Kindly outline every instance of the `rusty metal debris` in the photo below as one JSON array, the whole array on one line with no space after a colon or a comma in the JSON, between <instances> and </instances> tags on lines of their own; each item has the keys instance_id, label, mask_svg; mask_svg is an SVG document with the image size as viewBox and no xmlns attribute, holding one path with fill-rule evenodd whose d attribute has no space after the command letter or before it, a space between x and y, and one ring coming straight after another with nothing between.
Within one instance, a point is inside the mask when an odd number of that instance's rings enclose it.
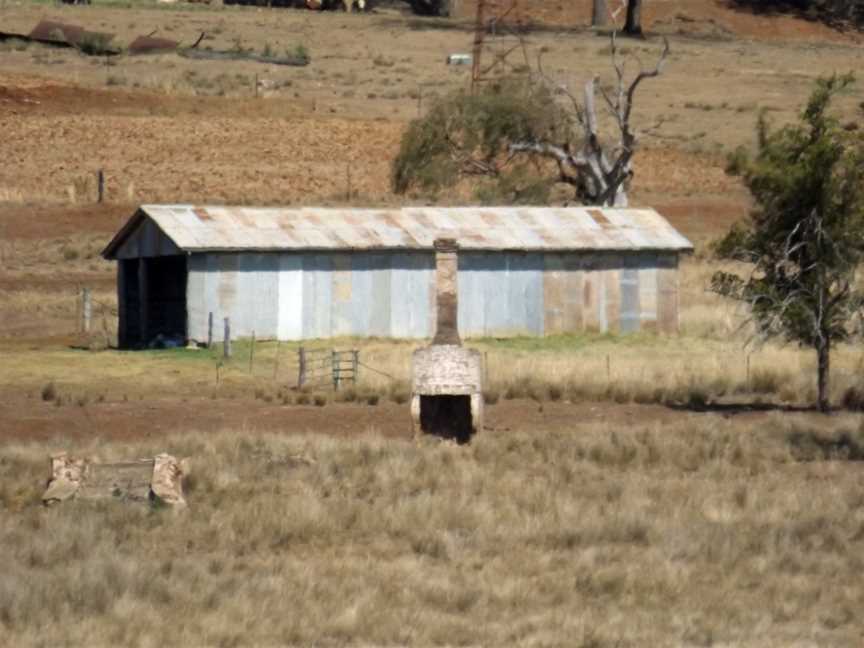
<instances>
[{"instance_id":1,"label":"rusty metal debris","mask_svg":"<svg viewBox=\"0 0 864 648\"><path fill-rule=\"evenodd\" d=\"M50 20L42 20L27 34L0 32L0 41L9 40L19 40L25 42L34 42L53 47L74 48L86 55L103 56L111 56L121 54L122 48L112 44L114 34L90 31L78 26ZM267 56L256 54L253 50L223 51L197 48L206 35L202 32L191 46L181 47L179 42L171 39L156 37L154 32L136 37L127 48L128 53L133 55L176 52L180 55L192 59L217 60L249 60L273 65L302 66L308 65L310 61L308 55L304 52L282 56Z\"/></svg>"},{"instance_id":2,"label":"rusty metal debris","mask_svg":"<svg viewBox=\"0 0 864 648\"><path fill-rule=\"evenodd\" d=\"M180 49L180 43L174 40L154 36L158 30L155 30L147 35L138 36L128 47L128 53L132 55L172 52ZM203 31L192 45L184 49L184 51L193 50L198 47L207 34Z\"/></svg>"},{"instance_id":3,"label":"rusty metal debris","mask_svg":"<svg viewBox=\"0 0 864 648\"><path fill-rule=\"evenodd\" d=\"M128 47L128 53L132 55L175 51L179 46L179 42L174 40L151 36L153 35L138 36Z\"/></svg>"},{"instance_id":4,"label":"rusty metal debris","mask_svg":"<svg viewBox=\"0 0 864 648\"><path fill-rule=\"evenodd\" d=\"M119 49L111 45L114 35L108 33L89 31L79 26L48 20L41 20L27 36L29 40L46 44L73 47L78 49L87 54L98 55L104 55L119 54Z\"/></svg>"},{"instance_id":5,"label":"rusty metal debris","mask_svg":"<svg viewBox=\"0 0 864 648\"><path fill-rule=\"evenodd\" d=\"M18 40L24 42L34 42L53 47L66 48L75 48L87 55L116 55L120 53L120 49L110 43L115 35L107 33L90 31L78 26L49 20L42 20L27 34L8 32L0 32L0 41L9 40Z\"/></svg>"}]
</instances>

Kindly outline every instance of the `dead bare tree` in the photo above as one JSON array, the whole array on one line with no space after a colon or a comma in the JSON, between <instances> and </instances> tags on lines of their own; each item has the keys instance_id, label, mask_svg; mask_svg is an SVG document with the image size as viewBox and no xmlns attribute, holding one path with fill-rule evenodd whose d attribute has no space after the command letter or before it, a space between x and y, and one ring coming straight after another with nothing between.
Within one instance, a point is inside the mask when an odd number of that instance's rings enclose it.
<instances>
[{"instance_id":1,"label":"dead bare tree","mask_svg":"<svg viewBox=\"0 0 864 648\"><path fill-rule=\"evenodd\" d=\"M576 122L582 129L581 145L575 151L571 142L529 141L513 141L509 146L510 154L527 153L552 159L557 163L561 181L573 186L582 202L586 204L627 207L629 184L634 174L632 162L638 143L637 135L631 123L631 119L636 92L643 81L660 75L670 52L669 42L664 39L664 46L656 65L651 69L644 69L638 59L639 71L631 81L626 80L626 63L619 54L615 32L611 37L611 56L617 79L614 91L607 91L596 76L585 84L582 102L564 87L557 88L569 100ZM618 142L612 147L604 146L599 133L596 100L598 90L619 131ZM540 74L549 83L540 65Z\"/></svg>"}]
</instances>

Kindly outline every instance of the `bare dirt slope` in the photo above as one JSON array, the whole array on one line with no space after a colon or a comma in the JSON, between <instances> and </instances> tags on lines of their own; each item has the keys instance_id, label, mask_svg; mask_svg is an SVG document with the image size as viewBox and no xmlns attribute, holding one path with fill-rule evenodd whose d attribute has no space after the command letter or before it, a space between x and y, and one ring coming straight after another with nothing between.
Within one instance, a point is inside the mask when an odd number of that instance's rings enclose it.
<instances>
[{"instance_id":1,"label":"bare dirt slope","mask_svg":"<svg viewBox=\"0 0 864 648\"><path fill-rule=\"evenodd\" d=\"M858 37L855 33L843 33L814 21L804 20L800 16L778 13L756 14L749 10L738 6L731 0L652 0L643 5L643 28L652 32L677 31L704 36L749 38L772 41L784 41L799 40L816 42L853 41ZM561 28L570 28L591 24L593 0L522 0L506 15L509 21ZM626 0L607 0L611 18L609 22L620 27L624 21ZM457 16L465 21L476 16L477 0L463 0L457 4ZM508 8L511 3L503 3Z\"/></svg>"}]
</instances>

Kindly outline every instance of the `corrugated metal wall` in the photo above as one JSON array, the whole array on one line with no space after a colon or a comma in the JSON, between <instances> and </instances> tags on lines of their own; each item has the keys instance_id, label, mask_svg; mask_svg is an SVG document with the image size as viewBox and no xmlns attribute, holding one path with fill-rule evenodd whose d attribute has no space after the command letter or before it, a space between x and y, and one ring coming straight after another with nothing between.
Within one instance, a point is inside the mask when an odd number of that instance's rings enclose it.
<instances>
[{"instance_id":1,"label":"corrugated metal wall","mask_svg":"<svg viewBox=\"0 0 864 648\"><path fill-rule=\"evenodd\" d=\"M191 255L187 296L189 338L199 340L207 339L208 313L214 313L214 339L222 340L223 317L230 317L233 335L297 340L341 336L412 338L432 337L434 330L434 256L432 252L350 252L342 253L214 253ZM459 329L463 337L559 334L578 331L629 332L641 330L678 331L677 255L673 253L573 253L461 252L459 258Z\"/></svg>"}]
</instances>

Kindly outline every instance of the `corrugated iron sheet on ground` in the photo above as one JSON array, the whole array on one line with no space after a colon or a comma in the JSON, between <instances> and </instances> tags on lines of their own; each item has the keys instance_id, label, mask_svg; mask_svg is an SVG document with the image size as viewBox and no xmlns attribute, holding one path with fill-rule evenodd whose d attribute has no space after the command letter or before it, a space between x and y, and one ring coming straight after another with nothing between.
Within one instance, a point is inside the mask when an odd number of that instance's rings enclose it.
<instances>
[{"instance_id":1,"label":"corrugated iron sheet on ground","mask_svg":"<svg viewBox=\"0 0 864 648\"><path fill-rule=\"evenodd\" d=\"M49 20L41 20L33 29L27 37L32 40L47 43L66 44L73 46L81 46L87 43L107 49L107 44L114 38L113 34L90 31L78 26Z\"/></svg>"},{"instance_id":2,"label":"corrugated iron sheet on ground","mask_svg":"<svg viewBox=\"0 0 864 648\"><path fill-rule=\"evenodd\" d=\"M176 50L179 46L179 42L174 40L147 35L137 36L129 45L128 50L130 54L142 54L158 52L168 52Z\"/></svg>"},{"instance_id":3,"label":"corrugated iron sheet on ground","mask_svg":"<svg viewBox=\"0 0 864 648\"><path fill-rule=\"evenodd\" d=\"M247 250L266 251L289 250L361 250L432 249L433 241L440 237L455 238L464 250L523 250L527 251L618 250L692 251L692 244L653 209L619 209L535 207L465 207L459 208L407 207L399 209L261 208L179 205L143 205L109 244L103 254L110 259L127 236L148 217L184 252Z\"/></svg>"}]
</instances>

